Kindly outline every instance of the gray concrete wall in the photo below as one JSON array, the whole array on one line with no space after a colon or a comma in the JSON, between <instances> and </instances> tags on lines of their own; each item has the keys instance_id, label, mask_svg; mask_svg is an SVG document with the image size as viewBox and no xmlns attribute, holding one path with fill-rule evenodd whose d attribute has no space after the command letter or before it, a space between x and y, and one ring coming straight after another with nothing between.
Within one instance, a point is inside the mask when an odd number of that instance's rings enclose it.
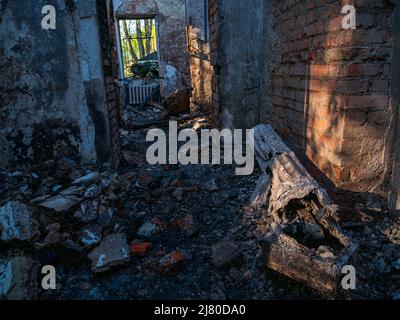
<instances>
[{"instance_id":1,"label":"gray concrete wall","mask_svg":"<svg viewBox=\"0 0 400 320\"><path fill-rule=\"evenodd\" d=\"M28 164L32 162L41 162L54 157L66 155L77 160L86 161L97 160L100 154L104 155L109 148L107 139L100 143L95 131L102 129L104 136L109 136L106 113L103 103L104 87L102 83L101 65L99 65L99 46L96 25L93 17L95 13L93 0L86 2L86 13L82 14L81 8L66 8L64 0L48 0L46 4L55 5L57 12L57 24L55 30L43 30L41 26L42 14L42 4L30 0L0 1L0 102L0 167Z\"/></svg>"},{"instance_id":2,"label":"gray concrete wall","mask_svg":"<svg viewBox=\"0 0 400 320\"><path fill-rule=\"evenodd\" d=\"M173 92L178 88L190 85L190 79L189 58L187 50L186 25L186 21L185 0L116 0L114 6L116 19L128 18L155 17L156 19L158 38L159 54L161 85L161 94L165 96Z\"/></svg>"},{"instance_id":3,"label":"gray concrete wall","mask_svg":"<svg viewBox=\"0 0 400 320\"><path fill-rule=\"evenodd\" d=\"M218 0L218 15L217 19L218 29L218 63L217 61L219 76L219 106L221 114L221 122L223 127L230 128L250 128L258 123L260 118L260 111L262 80L263 36L263 0L254 0L250 1L234 0L227 1L223 0Z\"/></svg>"}]
</instances>

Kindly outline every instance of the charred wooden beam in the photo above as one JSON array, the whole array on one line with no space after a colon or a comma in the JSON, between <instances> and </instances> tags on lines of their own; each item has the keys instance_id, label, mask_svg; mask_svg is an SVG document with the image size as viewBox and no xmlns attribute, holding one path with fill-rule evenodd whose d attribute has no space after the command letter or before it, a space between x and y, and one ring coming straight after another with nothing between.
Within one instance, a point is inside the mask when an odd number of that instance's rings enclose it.
<instances>
[{"instance_id":1,"label":"charred wooden beam","mask_svg":"<svg viewBox=\"0 0 400 320\"><path fill-rule=\"evenodd\" d=\"M271 224L271 231L262 241L267 254L266 264L270 268L311 287L326 295L335 295L338 290L342 268L351 261L352 257L358 249L358 244L353 240L337 225L338 217L338 207L331 200L328 194L306 170L295 154L269 125L260 125L254 128L254 147L256 159L264 173L260 179L252 198L252 203L257 206L268 205L268 211L274 218L275 223Z\"/></svg>"}]
</instances>

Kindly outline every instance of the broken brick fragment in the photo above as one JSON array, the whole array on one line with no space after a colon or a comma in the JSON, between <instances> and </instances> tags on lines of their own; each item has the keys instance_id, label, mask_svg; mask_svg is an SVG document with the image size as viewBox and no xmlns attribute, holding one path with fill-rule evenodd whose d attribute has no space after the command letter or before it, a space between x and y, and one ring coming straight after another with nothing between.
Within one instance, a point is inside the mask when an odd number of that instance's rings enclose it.
<instances>
[{"instance_id":1,"label":"broken brick fragment","mask_svg":"<svg viewBox=\"0 0 400 320\"><path fill-rule=\"evenodd\" d=\"M181 231L185 233L186 235L190 237L195 235L198 231L196 227L194 225L193 217L190 213L183 218L177 218L173 220L173 224Z\"/></svg>"},{"instance_id":2,"label":"broken brick fragment","mask_svg":"<svg viewBox=\"0 0 400 320\"><path fill-rule=\"evenodd\" d=\"M177 268L182 262L186 260L186 256L181 252L179 251L175 251L166 255L159 260L160 273L163 275L167 275L175 272Z\"/></svg>"},{"instance_id":3,"label":"broken brick fragment","mask_svg":"<svg viewBox=\"0 0 400 320\"><path fill-rule=\"evenodd\" d=\"M132 243L130 247L130 250L132 255L136 255L142 257L144 257L153 247L152 243L148 242L143 242L141 243Z\"/></svg>"}]
</instances>

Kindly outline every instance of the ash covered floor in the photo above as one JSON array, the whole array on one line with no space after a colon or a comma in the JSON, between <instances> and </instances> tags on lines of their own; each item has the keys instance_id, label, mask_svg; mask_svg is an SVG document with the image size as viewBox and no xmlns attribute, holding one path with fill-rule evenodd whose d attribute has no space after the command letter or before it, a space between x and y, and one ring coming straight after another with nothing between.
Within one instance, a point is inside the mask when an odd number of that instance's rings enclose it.
<instances>
[{"instance_id":1,"label":"ash covered floor","mask_svg":"<svg viewBox=\"0 0 400 320\"><path fill-rule=\"evenodd\" d=\"M23 230L3 230L3 237L10 237L0 244L0 279L8 279L18 286L0 288L4 298L11 298L23 294L42 299L287 299L321 299L318 293L266 267L264 253L259 242L267 232L270 221L266 208L255 210L250 205L250 198L261 172L257 169L251 176L235 176L235 167L223 165L203 166L162 165L150 166L145 159L146 149L149 144L145 139L148 128L121 129L121 134L124 162L117 173L109 167L80 166L68 158L56 159L25 171L1 171L1 213L5 217L12 216L24 226ZM341 226L361 243L355 266L357 271L357 290L339 293L338 299L400 299L400 217L389 214L380 200L366 195L332 192L341 207L342 214L349 217ZM35 292L31 278L21 278L8 269L17 270L25 265L28 271L44 265L55 265L57 272L57 290ZM181 128L194 127L198 129L209 127L207 117L200 116L192 119L179 121ZM162 127L165 116L153 110L157 115L152 114L150 118ZM125 120L134 123L134 112ZM28 260L17 260L14 256L25 256ZM140 117L146 117L146 113L140 112ZM27 209L32 215L26 217Z\"/></svg>"}]
</instances>

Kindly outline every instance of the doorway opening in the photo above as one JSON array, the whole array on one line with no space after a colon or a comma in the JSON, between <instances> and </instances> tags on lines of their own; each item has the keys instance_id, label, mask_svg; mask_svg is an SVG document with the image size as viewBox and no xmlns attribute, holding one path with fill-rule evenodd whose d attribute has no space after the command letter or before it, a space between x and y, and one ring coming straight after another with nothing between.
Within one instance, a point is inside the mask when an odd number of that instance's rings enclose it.
<instances>
[{"instance_id":1,"label":"doorway opening","mask_svg":"<svg viewBox=\"0 0 400 320\"><path fill-rule=\"evenodd\" d=\"M157 36L156 19L154 17L150 18L119 19L119 29L121 49L121 59L123 66L123 73L122 77L125 79L141 79L145 80L156 79L159 77L159 70L158 47Z\"/></svg>"}]
</instances>

